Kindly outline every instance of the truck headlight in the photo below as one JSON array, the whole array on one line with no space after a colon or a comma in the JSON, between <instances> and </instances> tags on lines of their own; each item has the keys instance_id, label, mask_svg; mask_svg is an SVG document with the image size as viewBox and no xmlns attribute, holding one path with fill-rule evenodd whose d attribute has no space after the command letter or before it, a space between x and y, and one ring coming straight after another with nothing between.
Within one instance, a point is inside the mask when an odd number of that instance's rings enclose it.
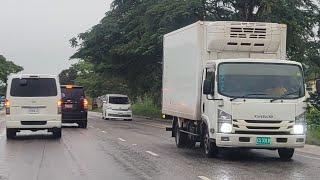
<instances>
[{"instance_id":1,"label":"truck headlight","mask_svg":"<svg viewBox=\"0 0 320 180\"><path fill-rule=\"evenodd\" d=\"M293 128L293 133L296 134L304 134L304 125L298 124L299 125L294 125Z\"/></svg>"},{"instance_id":2,"label":"truck headlight","mask_svg":"<svg viewBox=\"0 0 320 180\"><path fill-rule=\"evenodd\" d=\"M232 116L229 114L219 109L218 110L218 120L219 132L224 133L231 133L232 131Z\"/></svg>"},{"instance_id":3,"label":"truck headlight","mask_svg":"<svg viewBox=\"0 0 320 180\"><path fill-rule=\"evenodd\" d=\"M220 132L223 133L231 133L232 131L232 125L229 123L222 123L220 128Z\"/></svg>"},{"instance_id":4,"label":"truck headlight","mask_svg":"<svg viewBox=\"0 0 320 180\"><path fill-rule=\"evenodd\" d=\"M304 134L306 129L304 128L306 127L305 124L306 124L305 117L305 113L302 113L302 114L296 117L295 120L295 125L293 127L293 134Z\"/></svg>"}]
</instances>

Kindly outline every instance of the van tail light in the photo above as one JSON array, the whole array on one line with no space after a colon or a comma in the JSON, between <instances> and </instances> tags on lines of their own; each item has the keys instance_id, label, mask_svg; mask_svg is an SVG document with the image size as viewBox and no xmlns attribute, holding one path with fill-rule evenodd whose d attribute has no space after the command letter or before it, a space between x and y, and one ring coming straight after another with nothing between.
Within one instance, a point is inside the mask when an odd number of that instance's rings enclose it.
<instances>
[{"instance_id":1,"label":"van tail light","mask_svg":"<svg viewBox=\"0 0 320 180\"><path fill-rule=\"evenodd\" d=\"M83 108L84 110L88 110L88 101L85 97L83 100Z\"/></svg>"},{"instance_id":2,"label":"van tail light","mask_svg":"<svg viewBox=\"0 0 320 180\"><path fill-rule=\"evenodd\" d=\"M63 99L62 101L61 99L57 102L58 114L61 114L62 112Z\"/></svg>"},{"instance_id":3,"label":"van tail light","mask_svg":"<svg viewBox=\"0 0 320 180\"><path fill-rule=\"evenodd\" d=\"M6 114L9 115L10 113L10 102L7 98L5 101L5 106Z\"/></svg>"}]
</instances>

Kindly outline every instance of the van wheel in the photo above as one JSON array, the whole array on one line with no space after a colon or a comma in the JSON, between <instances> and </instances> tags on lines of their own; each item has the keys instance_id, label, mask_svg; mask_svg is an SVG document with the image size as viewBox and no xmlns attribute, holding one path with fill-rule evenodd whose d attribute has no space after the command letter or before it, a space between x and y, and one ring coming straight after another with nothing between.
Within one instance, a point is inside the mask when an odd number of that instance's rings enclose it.
<instances>
[{"instance_id":1,"label":"van wheel","mask_svg":"<svg viewBox=\"0 0 320 180\"><path fill-rule=\"evenodd\" d=\"M8 128L6 128L6 133L7 139L13 139L16 135L16 130Z\"/></svg>"},{"instance_id":2,"label":"van wheel","mask_svg":"<svg viewBox=\"0 0 320 180\"><path fill-rule=\"evenodd\" d=\"M293 155L295 150L292 148L280 148L282 149L278 149L278 153L279 155L281 160L287 161L292 159Z\"/></svg>"},{"instance_id":3,"label":"van wheel","mask_svg":"<svg viewBox=\"0 0 320 180\"><path fill-rule=\"evenodd\" d=\"M78 124L80 128L86 129L87 127L87 121L81 121L83 122L79 122Z\"/></svg>"},{"instance_id":4,"label":"van wheel","mask_svg":"<svg viewBox=\"0 0 320 180\"><path fill-rule=\"evenodd\" d=\"M213 142L210 138L208 129L205 126L205 131L203 132L205 132L203 140L204 141L203 144L204 152L205 156L209 158L214 157L218 154L219 150L215 143L216 142Z\"/></svg>"},{"instance_id":5,"label":"van wheel","mask_svg":"<svg viewBox=\"0 0 320 180\"><path fill-rule=\"evenodd\" d=\"M61 137L62 131L61 133L61 128L56 128L58 129L54 129L53 132L53 137L57 139L60 139Z\"/></svg>"},{"instance_id":6,"label":"van wheel","mask_svg":"<svg viewBox=\"0 0 320 180\"><path fill-rule=\"evenodd\" d=\"M176 145L178 148L182 148L186 146L187 142L187 138L188 138L187 134L183 133L180 132L179 124L177 121L175 124L175 139Z\"/></svg>"}]
</instances>

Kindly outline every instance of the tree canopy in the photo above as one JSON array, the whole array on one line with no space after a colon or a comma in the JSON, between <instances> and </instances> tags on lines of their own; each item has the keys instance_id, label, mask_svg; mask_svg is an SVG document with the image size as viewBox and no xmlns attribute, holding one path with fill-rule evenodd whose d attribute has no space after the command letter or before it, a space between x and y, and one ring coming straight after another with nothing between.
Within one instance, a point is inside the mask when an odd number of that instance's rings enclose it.
<instances>
[{"instance_id":1,"label":"tree canopy","mask_svg":"<svg viewBox=\"0 0 320 180\"><path fill-rule=\"evenodd\" d=\"M157 100L160 96L162 73L162 41L163 35L167 33L200 20L221 21L250 21L283 23L288 25L287 50L287 55L289 59L301 62L306 66L308 74L314 73L319 71L320 61L320 47L319 36L320 32L319 27L320 21L319 8L314 0L174 0L114 0L111 6L111 10L107 12L101 22L93 27L88 31L80 34L76 37L70 40L71 45L78 50L71 58L82 59L84 62L92 64L90 77L97 77L105 81L107 80L116 83L120 80L131 96L140 96L146 93L152 95ZM96 94L102 93L104 87L99 87L95 85ZM89 83L101 83L97 81Z\"/></svg>"},{"instance_id":2,"label":"tree canopy","mask_svg":"<svg viewBox=\"0 0 320 180\"><path fill-rule=\"evenodd\" d=\"M5 92L5 84L7 80L8 75L12 73L17 73L23 70L23 68L22 67L15 64L11 61L7 61L5 57L2 55L0 55L0 94L4 94Z\"/></svg>"}]
</instances>

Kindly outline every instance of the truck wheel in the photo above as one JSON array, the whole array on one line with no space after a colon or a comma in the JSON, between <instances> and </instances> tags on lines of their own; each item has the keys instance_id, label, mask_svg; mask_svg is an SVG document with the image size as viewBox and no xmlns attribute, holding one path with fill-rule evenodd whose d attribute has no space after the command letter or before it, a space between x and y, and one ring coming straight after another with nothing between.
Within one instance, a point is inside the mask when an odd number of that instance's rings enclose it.
<instances>
[{"instance_id":1,"label":"truck wheel","mask_svg":"<svg viewBox=\"0 0 320 180\"><path fill-rule=\"evenodd\" d=\"M186 146L187 139L187 135L184 133L182 133L180 132L179 123L177 123L179 122L175 123L175 139L176 145L178 148L182 148Z\"/></svg>"},{"instance_id":2,"label":"truck wheel","mask_svg":"<svg viewBox=\"0 0 320 180\"><path fill-rule=\"evenodd\" d=\"M16 135L16 131L13 129L8 128L7 127L6 132L7 139L13 139Z\"/></svg>"},{"instance_id":3,"label":"truck wheel","mask_svg":"<svg viewBox=\"0 0 320 180\"><path fill-rule=\"evenodd\" d=\"M56 128L58 129L54 129L53 132L53 137L57 139L60 139L61 137L62 132L61 134L61 128Z\"/></svg>"},{"instance_id":4,"label":"truck wheel","mask_svg":"<svg viewBox=\"0 0 320 180\"><path fill-rule=\"evenodd\" d=\"M206 128L203 140L204 141L203 144L204 152L205 156L209 158L214 157L217 155L219 150L214 141L213 143L211 139L210 140L209 132Z\"/></svg>"},{"instance_id":5,"label":"truck wheel","mask_svg":"<svg viewBox=\"0 0 320 180\"><path fill-rule=\"evenodd\" d=\"M293 156L295 150L292 148L280 148L282 149L278 149L278 153L280 157L281 160L286 160L286 161L291 159Z\"/></svg>"}]
</instances>

